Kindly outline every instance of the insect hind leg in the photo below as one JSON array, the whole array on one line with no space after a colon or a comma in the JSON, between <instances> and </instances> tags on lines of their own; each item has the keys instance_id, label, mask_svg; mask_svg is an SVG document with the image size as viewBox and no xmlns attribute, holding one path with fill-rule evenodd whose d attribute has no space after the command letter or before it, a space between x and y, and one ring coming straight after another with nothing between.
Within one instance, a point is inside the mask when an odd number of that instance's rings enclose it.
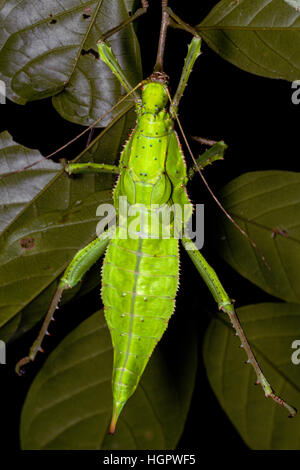
<instances>
[{"instance_id":1,"label":"insect hind leg","mask_svg":"<svg viewBox=\"0 0 300 470\"><path fill-rule=\"evenodd\" d=\"M273 401L287 409L289 413L289 417L294 417L297 412L294 408L287 403L281 398L276 395L264 375L254 355L235 311L232 301L227 294L213 268L210 266L191 240L182 238L182 243L187 252L201 276L211 292L220 309L227 314L233 327L236 331L236 335L240 338L242 346L248 357L247 363L251 364L257 376L257 384L260 384L264 392L265 396L273 399Z\"/></svg>"},{"instance_id":2,"label":"insect hind leg","mask_svg":"<svg viewBox=\"0 0 300 470\"><path fill-rule=\"evenodd\" d=\"M15 369L18 375L23 375L23 366L30 362L34 361L36 356L39 351L43 352L41 345L45 336L49 335L48 330L49 325L53 317L55 311L60 301L62 294L65 289L71 288L78 284L84 275L95 262L101 257L104 252L114 228L112 227L77 253L65 271L54 294L47 313L38 336L31 347L28 355L21 359L17 364Z\"/></svg>"}]
</instances>

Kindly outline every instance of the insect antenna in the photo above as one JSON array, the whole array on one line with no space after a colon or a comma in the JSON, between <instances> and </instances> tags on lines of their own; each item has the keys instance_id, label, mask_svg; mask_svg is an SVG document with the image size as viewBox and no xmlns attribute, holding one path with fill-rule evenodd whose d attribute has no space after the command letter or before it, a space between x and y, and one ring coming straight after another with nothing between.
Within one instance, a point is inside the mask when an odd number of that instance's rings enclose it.
<instances>
[{"instance_id":1,"label":"insect antenna","mask_svg":"<svg viewBox=\"0 0 300 470\"><path fill-rule=\"evenodd\" d=\"M75 137L59 148L53 152L34 162L24 167L2 175L0 176L0 180L8 176L16 174L26 170L42 162L46 159L48 159L52 157L63 150L76 141L85 134L90 131L93 131L96 125L114 110L133 93L139 88L143 85L143 81L141 81L129 92L121 98L120 98L116 104L112 106L112 108L101 116L96 120L88 127L80 133ZM88 142L86 146L87 147L90 145L91 135L89 135ZM132 108L134 105L132 103Z\"/></svg>"},{"instance_id":2,"label":"insect antenna","mask_svg":"<svg viewBox=\"0 0 300 470\"><path fill-rule=\"evenodd\" d=\"M210 187L207 181L199 167L199 166L194 156L187 139L183 129L176 111L174 111L174 115L185 143L189 153L197 170L205 185L207 189L213 198L216 203L225 215L242 234L250 243L258 254L267 268L271 271L271 268L267 261L265 257L254 241L240 226L225 209ZM171 105L172 103L172 99L170 95L168 88L167 92Z\"/></svg>"}]
</instances>

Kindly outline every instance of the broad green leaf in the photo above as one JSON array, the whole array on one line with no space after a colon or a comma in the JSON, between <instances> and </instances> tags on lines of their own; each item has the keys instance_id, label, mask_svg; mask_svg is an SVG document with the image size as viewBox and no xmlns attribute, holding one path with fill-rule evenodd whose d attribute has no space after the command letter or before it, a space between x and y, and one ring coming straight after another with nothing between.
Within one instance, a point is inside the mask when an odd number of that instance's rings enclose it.
<instances>
[{"instance_id":1,"label":"broad green leaf","mask_svg":"<svg viewBox=\"0 0 300 470\"><path fill-rule=\"evenodd\" d=\"M239 341L223 315L212 321L206 334L203 349L205 365L210 383L220 403L248 446L254 449L272 450L277 449L300 449L300 422L298 414L294 419L288 419L288 412L282 407L274 403L270 398L266 399L260 386L254 386L256 376L250 364L244 364L246 357L244 351L239 348ZM299 304L271 303L251 305L238 309L238 315L250 343L266 377L277 394L299 410L300 406L300 366L292 363L292 354L296 352L292 347L294 341L300 339L300 308Z\"/></svg>"},{"instance_id":2,"label":"broad green leaf","mask_svg":"<svg viewBox=\"0 0 300 470\"><path fill-rule=\"evenodd\" d=\"M63 340L61 344L51 353L44 366L35 379L29 391L23 409L21 423L21 441L23 449L142 449L171 449L175 447L182 432L193 389L196 369L196 344L192 324L187 324L184 318L180 319L177 330L171 332L178 336L166 352L162 344L157 347L146 369L140 385L124 409L114 436L107 435L112 407L111 374L112 370L112 349L110 336L102 312L98 312L85 321Z\"/></svg>"},{"instance_id":3,"label":"broad green leaf","mask_svg":"<svg viewBox=\"0 0 300 470\"><path fill-rule=\"evenodd\" d=\"M7 0L0 11L0 78L6 82L8 97L18 103L23 104L30 101L52 96L55 108L65 119L84 125L90 125L104 113L110 110L123 92L119 83L105 64L97 58L97 49L96 44L101 35L128 17L127 6L123 0L101 0L84 2L80 0L68 0L63 2L56 0L13 0ZM131 24L110 38L111 47L134 86L140 80L141 66L138 44L132 26ZM108 115L99 125L104 126L112 119Z\"/></svg>"},{"instance_id":4,"label":"broad green leaf","mask_svg":"<svg viewBox=\"0 0 300 470\"><path fill-rule=\"evenodd\" d=\"M222 0L215 6L204 20L197 27L198 31L210 47L225 59L242 69L254 74L272 78L281 78L292 81L299 79L300 65L300 57L299 53L300 43L300 10L290 3L296 2L281 0L241 0L237 1L227 0Z\"/></svg>"},{"instance_id":5,"label":"broad green leaf","mask_svg":"<svg viewBox=\"0 0 300 470\"><path fill-rule=\"evenodd\" d=\"M1 232L8 227L13 220L26 208L27 204L35 198L39 193L62 169L62 165L45 159L38 151L29 149L14 142L8 132L3 132L0 135L0 197L1 204L0 209L0 230ZM25 167L31 167L26 171L21 171Z\"/></svg>"},{"instance_id":6,"label":"broad green leaf","mask_svg":"<svg viewBox=\"0 0 300 470\"><path fill-rule=\"evenodd\" d=\"M96 226L100 219L95 213L99 203L111 203L111 189L115 178L107 174L77 176L71 179L63 170L57 171L57 166L45 161L45 168L36 169L36 165L24 171L0 180L0 186L5 192L10 191L10 201L23 200L22 212L9 212L10 223L0 234L0 327L4 327L27 306L23 321L18 319L20 328L25 331L45 313L58 278L78 250L96 237ZM132 125L133 115L127 115L118 120L97 137L94 143L79 156L76 161L114 162ZM14 159L19 159L19 153L9 152L10 169L14 168ZM4 159L3 173L7 173L7 160ZM7 333L4 329L3 338L7 339ZM20 194L19 182L23 190ZM11 322L8 327L11 334Z\"/></svg>"},{"instance_id":7,"label":"broad green leaf","mask_svg":"<svg viewBox=\"0 0 300 470\"><path fill-rule=\"evenodd\" d=\"M263 171L243 174L224 187L221 194L224 206L238 223L250 236L266 259L270 269L263 263L258 253L226 217L221 216L221 226L219 231L217 244L219 253L228 263L242 275L270 294L291 302L300 302L300 177L299 173L279 171Z\"/></svg>"}]
</instances>

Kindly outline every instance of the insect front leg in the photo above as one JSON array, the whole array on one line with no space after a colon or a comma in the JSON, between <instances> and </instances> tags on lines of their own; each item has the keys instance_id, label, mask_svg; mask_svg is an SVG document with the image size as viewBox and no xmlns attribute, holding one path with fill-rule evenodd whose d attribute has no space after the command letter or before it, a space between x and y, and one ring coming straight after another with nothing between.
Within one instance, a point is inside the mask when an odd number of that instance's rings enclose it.
<instances>
[{"instance_id":1,"label":"insect front leg","mask_svg":"<svg viewBox=\"0 0 300 470\"><path fill-rule=\"evenodd\" d=\"M248 360L247 362L251 364L257 376L257 383L260 384L266 397L270 397L277 403L287 409L290 417L294 417L297 411L282 399L276 395L264 375L253 353L236 313L233 305L233 301L229 298L213 268L210 266L202 255L197 249L194 243L190 240L183 238L182 243L198 271L208 287L218 305L219 309L227 314L233 327L236 331L236 335L240 338L242 346L248 356Z\"/></svg>"},{"instance_id":2,"label":"insect front leg","mask_svg":"<svg viewBox=\"0 0 300 470\"><path fill-rule=\"evenodd\" d=\"M133 87L128 79L126 75L123 71L114 54L110 46L101 39L100 39L97 44L98 51L101 59L107 64L113 73L120 82L123 87L127 93L132 93L134 97L135 101L137 101L140 99L139 95L135 92Z\"/></svg>"},{"instance_id":3,"label":"insect front leg","mask_svg":"<svg viewBox=\"0 0 300 470\"><path fill-rule=\"evenodd\" d=\"M65 170L69 175L74 174L102 173L119 174L120 170L118 166L101 163L101 164L97 163L93 163L92 162L88 163L68 163L65 168Z\"/></svg>"},{"instance_id":4,"label":"insect front leg","mask_svg":"<svg viewBox=\"0 0 300 470\"><path fill-rule=\"evenodd\" d=\"M22 373L22 367L26 364L34 360L38 352L42 350L41 345L44 338L48 333L48 327L53 317L55 311L61 298L62 294L65 289L73 288L77 284L78 284L84 275L90 268L103 254L114 231L114 226L105 232L98 238L93 241L77 253L65 271L60 281L57 289L54 295L40 331L37 338L30 349L29 354L18 362L16 366L16 371L20 376Z\"/></svg>"},{"instance_id":5,"label":"insect front leg","mask_svg":"<svg viewBox=\"0 0 300 470\"><path fill-rule=\"evenodd\" d=\"M129 155L129 150L130 144L129 139L121 153L119 165L113 165L102 163L95 163L91 162L85 163L74 163L70 162L65 165L65 171L70 175L78 174L101 173L108 173L112 174L119 175L124 167L126 167L128 161Z\"/></svg>"},{"instance_id":6,"label":"insect front leg","mask_svg":"<svg viewBox=\"0 0 300 470\"><path fill-rule=\"evenodd\" d=\"M122 69L110 46L105 42L106 38L113 34L124 26L122 22L120 25L102 36L97 43L98 52L101 60L105 62L119 81L128 94L132 94L134 98L135 102L140 102L140 96L135 90L139 87L140 83L135 87L132 86L128 78ZM136 16L134 15L125 23L127 24L135 19L140 15ZM147 10L148 5L147 3L147 8L146 4L143 13ZM145 4L148 2L144 2Z\"/></svg>"},{"instance_id":7,"label":"insect front leg","mask_svg":"<svg viewBox=\"0 0 300 470\"><path fill-rule=\"evenodd\" d=\"M190 75L195 62L197 58L200 54L201 44L201 37L195 36L192 40L188 47L188 52L184 62L184 66L182 72L178 86L171 104L170 109L170 113L173 118L176 117L179 104L180 100L182 97L183 93L188 81Z\"/></svg>"}]
</instances>

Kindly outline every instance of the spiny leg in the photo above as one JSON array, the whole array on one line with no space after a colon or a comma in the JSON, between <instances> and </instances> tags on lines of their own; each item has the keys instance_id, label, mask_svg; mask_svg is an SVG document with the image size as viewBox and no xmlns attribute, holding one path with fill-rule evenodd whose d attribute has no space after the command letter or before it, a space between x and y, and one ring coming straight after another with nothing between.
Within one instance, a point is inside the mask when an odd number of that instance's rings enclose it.
<instances>
[{"instance_id":1,"label":"spiny leg","mask_svg":"<svg viewBox=\"0 0 300 470\"><path fill-rule=\"evenodd\" d=\"M220 309L227 314L233 326L236 331L236 335L240 338L242 346L247 354L248 358L247 362L252 364L257 377L257 383L261 384L261 385L266 397L270 397L277 403L287 409L289 413L289 417L294 417L297 412L295 409L275 394L263 373L252 351L241 325L233 307L233 303L225 291L216 273L197 249L193 242L183 237L182 243L187 252L201 276L211 292Z\"/></svg>"},{"instance_id":2,"label":"spiny leg","mask_svg":"<svg viewBox=\"0 0 300 470\"><path fill-rule=\"evenodd\" d=\"M128 156L129 146L129 139L123 149L120 158L119 165L113 165L102 163L95 163L91 162L85 163L76 163L68 162L65 167L65 171L70 175L75 174L86 174L93 173L91 174L103 173L107 173L119 175L122 169L122 168L126 167L128 160L129 154Z\"/></svg>"},{"instance_id":3,"label":"spiny leg","mask_svg":"<svg viewBox=\"0 0 300 470\"><path fill-rule=\"evenodd\" d=\"M21 368L26 364L34 360L38 352L42 350L41 345L44 338L48 334L48 327L53 317L55 311L61 298L62 294L65 289L72 288L81 280L84 275L90 268L103 254L110 238L114 230L114 226L105 232L98 238L93 241L77 253L67 268L59 283L58 287L54 295L40 331L37 338L31 347L28 355L19 361L16 366L16 371L20 376L22 373Z\"/></svg>"},{"instance_id":4,"label":"spiny leg","mask_svg":"<svg viewBox=\"0 0 300 470\"><path fill-rule=\"evenodd\" d=\"M102 173L118 174L120 173L120 169L118 166L101 163L94 163L88 162L90 163L68 163L65 168L65 170L69 175L73 174Z\"/></svg>"},{"instance_id":5,"label":"spiny leg","mask_svg":"<svg viewBox=\"0 0 300 470\"><path fill-rule=\"evenodd\" d=\"M173 99L171 100L170 112L173 118L177 118L177 112L180 100L181 99L193 67L196 60L201 53L200 51L201 47L201 37L194 37L188 47L188 53L185 59L184 65L178 86ZM196 159L196 164L189 170L188 175L190 180L198 170L198 168L202 169L209 164L217 160L222 159L227 146L224 142L214 142L205 140L206 145L211 145L211 148L206 151Z\"/></svg>"},{"instance_id":6,"label":"spiny leg","mask_svg":"<svg viewBox=\"0 0 300 470\"><path fill-rule=\"evenodd\" d=\"M178 86L173 99L170 106L170 113L173 118L177 117L177 112L179 103L182 96L190 75L195 62L197 58L200 54L201 44L201 38L198 36L194 36L191 42L188 47L188 52L184 62L184 66L182 72Z\"/></svg>"},{"instance_id":7,"label":"spiny leg","mask_svg":"<svg viewBox=\"0 0 300 470\"><path fill-rule=\"evenodd\" d=\"M219 160L223 160L224 153L228 146L222 141L214 143L211 147L198 157L196 160L197 165L193 165L188 171L188 179L192 179L197 172L199 167L201 170L215 161Z\"/></svg>"},{"instance_id":8,"label":"spiny leg","mask_svg":"<svg viewBox=\"0 0 300 470\"><path fill-rule=\"evenodd\" d=\"M172 118L176 117L179 103L182 96L194 64L197 58L200 54L201 40L197 31L189 25L184 22L177 16L173 12L168 6L168 0L162 0L162 18L159 43L155 67L154 66L154 71L163 71L163 59L167 29L169 25L174 27L183 29L189 32L194 36L188 48L188 53L185 59L184 66L176 92L173 100L169 99L171 103L170 108L170 113Z\"/></svg>"},{"instance_id":9,"label":"spiny leg","mask_svg":"<svg viewBox=\"0 0 300 470\"><path fill-rule=\"evenodd\" d=\"M120 82L127 93L132 93L136 102L140 101L140 95L133 90L138 87L133 88L117 60L110 46L105 42L109 37L117 32L130 23L134 21L139 17L145 13L146 13L149 5L147 0L141 0L142 8L139 8L132 16L121 23L116 27L111 29L102 36L97 43L97 46L100 57L109 67L113 73Z\"/></svg>"},{"instance_id":10,"label":"spiny leg","mask_svg":"<svg viewBox=\"0 0 300 470\"><path fill-rule=\"evenodd\" d=\"M263 254L256 244L251 238L232 217L229 213L224 207L216 196L212 190L198 165L197 161L194 156L183 129L177 114L175 111L174 118L177 122L187 148L190 155L194 163L195 167L206 187L209 192L216 203L225 215L241 233L251 244L257 252L268 269L271 270L270 266L267 262ZM167 91L172 104L172 100L168 91Z\"/></svg>"},{"instance_id":11,"label":"spiny leg","mask_svg":"<svg viewBox=\"0 0 300 470\"><path fill-rule=\"evenodd\" d=\"M97 42L97 46L100 57L108 66L119 81L127 93L133 94L135 101L138 102L141 100L139 94L134 91L140 84L134 88L130 83L117 60L110 46L101 39Z\"/></svg>"}]
</instances>

